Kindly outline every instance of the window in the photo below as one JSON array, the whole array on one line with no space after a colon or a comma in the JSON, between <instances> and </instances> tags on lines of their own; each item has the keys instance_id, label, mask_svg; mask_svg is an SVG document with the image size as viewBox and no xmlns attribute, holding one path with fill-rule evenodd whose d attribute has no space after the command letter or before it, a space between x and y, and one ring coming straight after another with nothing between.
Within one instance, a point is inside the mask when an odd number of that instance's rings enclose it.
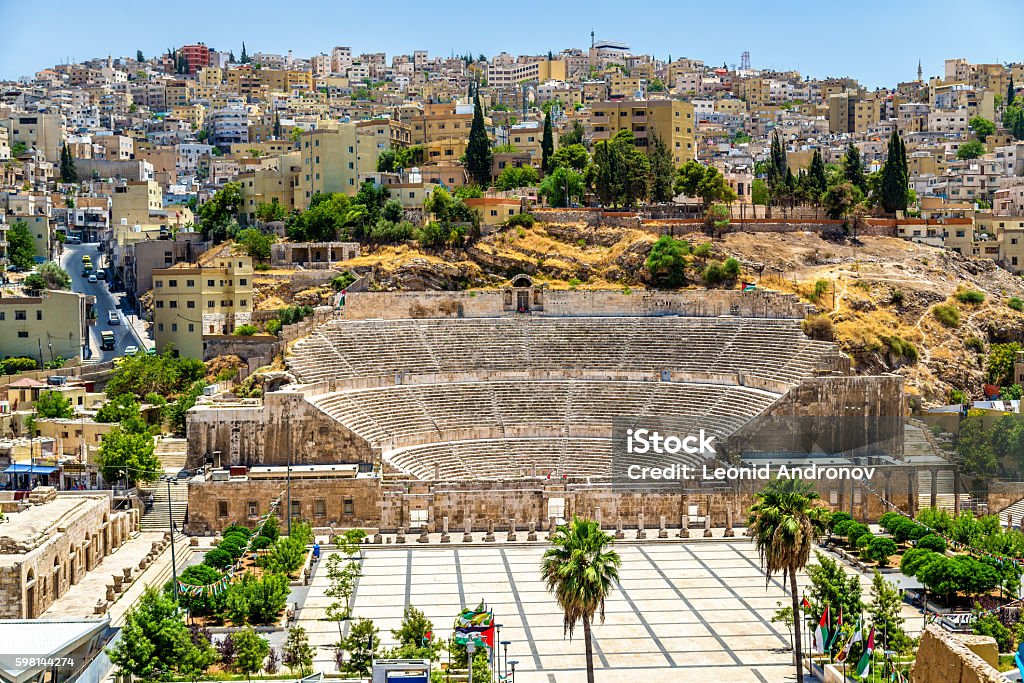
<instances>
[{"instance_id":1,"label":"window","mask_svg":"<svg viewBox=\"0 0 1024 683\"><path fill-rule=\"evenodd\" d=\"M177 307L178 302L173 300L169 302L169 308L176 309Z\"/></svg>"},{"instance_id":2,"label":"window","mask_svg":"<svg viewBox=\"0 0 1024 683\"><path fill-rule=\"evenodd\" d=\"M188 330L189 332L193 332L194 330L194 324L190 323L188 325Z\"/></svg>"},{"instance_id":3,"label":"window","mask_svg":"<svg viewBox=\"0 0 1024 683\"><path fill-rule=\"evenodd\" d=\"M428 521L428 510L424 509L414 509L410 511L410 519L412 526L417 527L425 526Z\"/></svg>"},{"instance_id":4,"label":"window","mask_svg":"<svg viewBox=\"0 0 1024 683\"><path fill-rule=\"evenodd\" d=\"M18 337L21 338L28 338L28 331L18 331Z\"/></svg>"},{"instance_id":5,"label":"window","mask_svg":"<svg viewBox=\"0 0 1024 683\"><path fill-rule=\"evenodd\" d=\"M247 501L247 516L250 518L259 518L259 509L257 501Z\"/></svg>"},{"instance_id":6,"label":"window","mask_svg":"<svg viewBox=\"0 0 1024 683\"><path fill-rule=\"evenodd\" d=\"M164 324L162 323L158 323L158 331L163 332L164 330Z\"/></svg>"},{"instance_id":7,"label":"window","mask_svg":"<svg viewBox=\"0 0 1024 683\"><path fill-rule=\"evenodd\" d=\"M215 282L213 279L209 279L207 282L207 286L210 287L211 287L215 286Z\"/></svg>"},{"instance_id":8,"label":"window","mask_svg":"<svg viewBox=\"0 0 1024 683\"><path fill-rule=\"evenodd\" d=\"M244 307L248 305L247 302L247 300L239 300L238 305L242 307Z\"/></svg>"},{"instance_id":9,"label":"window","mask_svg":"<svg viewBox=\"0 0 1024 683\"><path fill-rule=\"evenodd\" d=\"M161 309L164 307L164 301L160 300L159 300L157 301L156 302L156 308Z\"/></svg>"},{"instance_id":10,"label":"window","mask_svg":"<svg viewBox=\"0 0 1024 683\"><path fill-rule=\"evenodd\" d=\"M177 330L177 323L172 323L171 326L171 330L172 332L176 332Z\"/></svg>"},{"instance_id":11,"label":"window","mask_svg":"<svg viewBox=\"0 0 1024 683\"><path fill-rule=\"evenodd\" d=\"M548 502L548 512L547 516L550 520L553 516L558 524L564 522L565 510L565 498L550 498Z\"/></svg>"},{"instance_id":12,"label":"window","mask_svg":"<svg viewBox=\"0 0 1024 683\"><path fill-rule=\"evenodd\" d=\"M168 281L168 286L171 287L177 287L177 279L173 279Z\"/></svg>"},{"instance_id":13,"label":"window","mask_svg":"<svg viewBox=\"0 0 1024 683\"><path fill-rule=\"evenodd\" d=\"M0 312L0 320L5 320L6 313L4 312Z\"/></svg>"},{"instance_id":14,"label":"window","mask_svg":"<svg viewBox=\"0 0 1024 683\"><path fill-rule=\"evenodd\" d=\"M291 504L291 518L301 517L301 501L292 499Z\"/></svg>"},{"instance_id":15,"label":"window","mask_svg":"<svg viewBox=\"0 0 1024 683\"><path fill-rule=\"evenodd\" d=\"M351 499L343 499L343 514L348 515L354 515L354 501Z\"/></svg>"},{"instance_id":16,"label":"window","mask_svg":"<svg viewBox=\"0 0 1024 683\"><path fill-rule=\"evenodd\" d=\"M186 280L186 286L189 287L194 287L195 285L195 281L190 279L188 280Z\"/></svg>"},{"instance_id":17,"label":"window","mask_svg":"<svg viewBox=\"0 0 1024 683\"><path fill-rule=\"evenodd\" d=\"M321 498L314 499L314 517L318 518L322 518L326 516L326 503L325 499Z\"/></svg>"},{"instance_id":18,"label":"window","mask_svg":"<svg viewBox=\"0 0 1024 683\"><path fill-rule=\"evenodd\" d=\"M40 310L36 310L36 320L40 322L43 318L43 312Z\"/></svg>"},{"instance_id":19,"label":"window","mask_svg":"<svg viewBox=\"0 0 1024 683\"><path fill-rule=\"evenodd\" d=\"M247 284L247 279L245 278L240 278L239 282L239 286L246 286Z\"/></svg>"},{"instance_id":20,"label":"window","mask_svg":"<svg viewBox=\"0 0 1024 683\"><path fill-rule=\"evenodd\" d=\"M15 310L15 320L22 321L27 320L27 314L25 310Z\"/></svg>"},{"instance_id":21,"label":"window","mask_svg":"<svg viewBox=\"0 0 1024 683\"><path fill-rule=\"evenodd\" d=\"M215 302L211 300L207 304L208 308L214 308L215 306Z\"/></svg>"},{"instance_id":22,"label":"window","mask_svg":"<svg viewBox=\"0 0 1024 683\"><path fill-rule=\"evenodd\" d=\"M186 308L193 309L195 308L195 301L189 300L187 301L186 302Z\"/></svg>"},{"instance_id":23,"label":"window","mask_svg":"<svg viewBox=\"0 0 1024 683\"><path fill-rule=\"evenodd\" d=\"M228 515L228 500L218 500L217 505L217 513L219 518L226 518Z\"/></svg>"}]
</instances>

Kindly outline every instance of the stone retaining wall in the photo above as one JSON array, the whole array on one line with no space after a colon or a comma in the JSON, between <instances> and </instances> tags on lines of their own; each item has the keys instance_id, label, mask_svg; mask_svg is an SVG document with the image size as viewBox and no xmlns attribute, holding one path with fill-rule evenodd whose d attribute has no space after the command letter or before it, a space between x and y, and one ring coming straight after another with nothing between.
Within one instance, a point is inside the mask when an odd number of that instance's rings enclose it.
<instances>
[{"instance_id":1,"label":"stone retaining wall","mask_svg":"<svg viewBox=\"0 0 1024 683\"><path fill-rule=\"evenodd\" d=\"M1001 683L1005 680L998 670L998 653L994 638L987 636L978 636L949 633L936 624L928 625L922 636L916 659L911 669L910 683Z\"/></svg>"}]
</instances>

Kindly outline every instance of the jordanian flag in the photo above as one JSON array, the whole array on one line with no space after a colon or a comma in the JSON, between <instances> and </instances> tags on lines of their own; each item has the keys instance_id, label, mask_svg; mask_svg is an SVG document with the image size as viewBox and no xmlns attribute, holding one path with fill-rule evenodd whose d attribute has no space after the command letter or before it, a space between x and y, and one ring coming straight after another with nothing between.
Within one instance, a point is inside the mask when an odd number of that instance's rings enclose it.
<instances>
[{"instance_id":1,"label":"jordanian flag","mask_svg":"<svg viewBox=\"0 0 1024 683\"><path fill-rule=\"evenodd\" d=\"M840 605L838 619L833 632L832 633L832 637L827 646L829 651L833 649L838 639L841 635L844 622L843 618L842 605Z\"/></svg>"},{"instance_id":2,"label":"jordanian flag","mask_svg":"<svg viewBox=\"0 0 1024 683\"><path fill-rule=\"evenodd\" d=\"M875 631L873 626L870 631L864 652L857 666L856 672L859 677L864 677L869 669L872 655L875 645L874 641Z\"/></svg>"},{"instance_id":3,"label":"jordanian flag","mask_svg":"<svg viewBox=\"0 0 1024 683\"><path fill-rule=\"evenodd\" d=\"M829 637L830 620L829 607L826 603L825 609L814 632L814 644L815 650L821 653L825 653Z\"/></svg>"},{"instance_id":4,"label":"jordanian flag","mask_svg":"<svg viewBox=\"0 0 1024 683\"><path fill-rule=\"evenodd\" d=\"M861 619L859 616L854 631L851 635L836 658L836 662L845 662L848 658L853 645L858 642L861 642L863 637L862 632L862 624Z\"/></svg>"}]
</instances>

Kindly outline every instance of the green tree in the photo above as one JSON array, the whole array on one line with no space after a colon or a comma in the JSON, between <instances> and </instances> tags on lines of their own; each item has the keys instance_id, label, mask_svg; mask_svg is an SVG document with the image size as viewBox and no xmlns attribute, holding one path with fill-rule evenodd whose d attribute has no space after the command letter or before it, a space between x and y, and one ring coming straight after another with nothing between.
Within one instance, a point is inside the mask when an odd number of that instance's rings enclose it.
<instances>
[{"instance_id":1,"label":"green tree","mask_svg":"<svg viewBox=\"0 0 1024 683\"><path fill-rule=\"evenodd\" d=\"M78 183L78 176L75 164L74 159L66 142L61 146L60 157L60 163L59 167L60 171L61 182L67 184Z\"/></svg>"},{"instance_id":2,"label":"green tree","mask_svg":"<svg viewBox=\"0 0 1024 683\"><path fill-rule=\"evenodd\" d=\"M263 223L283 221L288 217L288 213L284 206L280 204L277 198L272 198L271 203L261 203L257 205L255 215L256 219Z\"/></svg>"},{"instance_id":3,"label":"green tree","mask_svg":"<svg viewBox=\"0 0 1024 683\"><path fill-rule=\"evenodd\" d=\"M868 186L864 168L858 148L850 141L841 163L842 173L842 178L849 182L856 187L866 196L868 192Z\"/></svg>"},{"instance_id":4,"label":"green tree","mask_svg":"<svg viewBox=\"0 0 1024 683\"><path fill-rule=\"evenodd\" d=\"M565 134L560 136L559 141L559 149L572 145L581 145L584 141L585 130L582 122L578 121L574 122L572 130Z\"/></svg>"},{"instance_id":5,"label":"green tree","mask_svg":"<svg viewBox=\"0 0 1024 683\"><path fill-rule=\"evenodd\" d=\"M980 478L987 478L997 473L998 463L980 418L970 415L961 422L956 449L963 470Z\"/></svg>"},{"instance_id":6,"label":"green tree","mask_svg":"<svg viewBox=\"0 0 1024 683\"><path fill-rule=\"evenodd\" d=\"M582 202L585 190L585 181L582 175L568 166L556 165L553 171L545 176L539 187L539 193L547 202L550 207L565 207L574 202Z\"/></svg>"},{"instance_id":7,"label":"green tree","mask_svg":"<svg viewBox=\"0 0 1024 683\"><path fill-rule=\"evenodd\" d=\"M247 54L246 47L243 40L241 53L239 61L240 64L248 64L251 60Z\"/></svg>"},{"instance_id":8,"label":"green tree","mask_svg":"<svg viewBox=\"0 0 1024 683\"><path fill-rule=\"evenodd\" d=\"M995 124L991 121L979 115L971 118L968 123L969 126L974 133L978 140L982 143L986 142L987 137L995 133Z\"/></svg>"},{"instance_id":9,"label":"green tree","mask_svg":"<svg viewBox=\"0 0 1024 683\"><path fill-rule=\"evenodd\" d=\"M871 592L871 600L867 607L867 611L875 628L876 636L884 649L893 649L899 652L905 652L910 649L911 644L903 629L904 620L901 615L902 603L902 591L889 581L876 569L873 573Z\"/></svg>"},{"instance_id":10,"label":"green tree","mask_svg":"<svg viewBox=\"0 0 1024 683\"><path fill-rule=\"evenodd\" d=\"M141 64L145 61L142 50L137 50L136 57L136 61Z\"/></svg>"},{"instance_id":11,"label":"green tree","mask_svg":"<svg viewBox=\"0 0 1024 683\"><path fill-rule=\"evenodd\" d=\"M32 268L35 262L36 251L34 239L26 221L15 221L9 228L7 232L8 247L7 252L9 262L18 267L24 269Z\"/></svg>"},{"instance_id":12,"label":"green tree","mask_svg":"<svg viewBox=\"0 0 1024 683\"><path fill-rule=\"evenodd\" d=\"M633 133L625 129L619 131L611 140L600 141L595 145L594 164L595 168L594 177L595 191L603 204L615 207L622 206L630 209L647 196L649 177L649 161L646 155L636 149Z\"/></svg>"},{"instance_id":13,"label":"green tree","mask_svg":"<svg viewBox=\"0 0 1024 683\"><path fill-rule=\"evenodd\" d=\"M143 594L139 601L126 615L120 639L115 646L107 650L110 659L119 672L129 674L144 681L154 681L168 678L174 673L190 677L198 677L216 658L216 653L207 641L205 645L194 642L172 598L163 594L151 585Z\"/></svg>"},{"instance_id":14,"label":"green tree","mask_svg":"<svg viewBox=\"0 0 1024 683\"><path fill-rule=\"evenodd\" d=\"M890 213L907 210L908 184L909 175L903 141L898 131L894 130L889 142L886 162L882 169L880 202L881 208Z\"/></svg>"},{"instance_id":15,"label":"green tree","mask_svg":"<svg viewBox=\"0 0 1024 683\"><path fill-rule=\"evenodd\" d=\"M679 169L674 192L684 194L690 197L700 197L706 208L717 202L733 202L736 198L736 194L728 184L718 169L712 166L706 166L694 160L689 160Z\"/></svg>"},{"instance_id":16,"label":"green tree","mask_svg":"<svg viewBox=\"0 0 1024 683\"><path fill-rule=\"evenodd\" d=\"M868 558L878 563L879 566L885 566L888 562L888 558L897 552L897 547L895 543L892 539L884 537L876 537L871 539L867 547L867 554Z\"/></svg>"},{"instance_id":17,"label":"green tree","mask_svg":"<svg viewBox=\"0 0 1024 683\"><path fill-rule=\"evenodd\" d=\"M49 419L57 418L66 419L73 417L74 412L70 398L65 398L60 392L54 391L46 391L41 393L35 404L35 410L40 418Z\"/></svg>"},{"instance_id":18,"label":"green tree","mask_svg":"<svg viewBox=\"0 0 1024 683\"><path fill-rule=\"evenodd\" d=\"M655 203L668 203L674 198L674 184L677 170L674 163L672 153L669 147L659 135L654 134L650 160L650 191L651 201Z\"/></svg>"},{"instance_id":19,"label":"green tree","mask_svg":"<svg viewBox=\"0 0 1024 683\"><path fill-rule=\"evenodd\" d=\"M465 154L465 164L467 172L473 181L481 187L487 187L490 183L493 157L491 147L491 142L486 133L482 107L479 100L479 96L474 96L474 113Z\"/></svg>"},{"instance_id":20,"label":"green tree","mask_svg":"<svg viewBox=\"0 0 1024 683\"><path fill-rule=\"evenodd\" d=\"M274 117L272 134L275 139L281 139L282 129L279 115L276 111Z\"/></svg>"},{"instance_id":21,"label":"green tree","mask_svg":"<svg viewBox=\"0 0 1024 683\"><path fill-rule=\"evenodd\" d=\"M71 279L69 274L54 261L49 261L37 267L36 271L24 279L23 284L27 289L38 290L71 290Z\"/></svg>"},{"instance_id":22,"label":"green tree","mask_svg":"<svg viewBox=\"0 0 1024 683\"><path fill-rule=\"evenodd\" d=\"M840 183L830 186L822 196L822 202L825 207L829 217L835 219L844 219L848 217L863 199L860 189L848 180Z\"/></svg>"},{"instance_id":23,"label":"green tree","mask_svg":"<svg viewBox=\"0 0 1024 683\"><path fill-rule=\"evenodd\" d=\"M235 667L250 680L252 674L261 670L265 659L269 654L270 648L268 640L259 635L249 626L231 635L235 652ZM301 626L293 626L289 635L297 629L302 630Z\"/></svg>"},{"instance_id":24,"label":"green tree","mask_svg":"<svg viewBox=\"0 0 1024 683\"><path fill-rule=\"evenodd\" d=\"M968 160L977 158L985 154L986 149L983 143L977 140L970 140L961 143L957 150L957 159L962 160Z\"/></svg>"},{"instance_id":25,"label":"green tree","mask_svg":"<svg viewBox=\"0 0 1024 683\"><path fill-rule=\"evenodd\" d=\"M584 635L588 683L594 683L591 625L596 613L603 623L605 602L619 576L620 557L611 546L614 541L612 536L603 532L597 523L591 520L575 517L568 525L559 526L551 536L549 548L545 550L541 565L541 575L549 592L553 594L563 612L564 631L572 638L577 623L582 623Z\"/></svg>"},{"instance_id":26,"label":"green tree","mask_svg":"<svg viewBox=\"0 0 1024 683\"><path fill-rule=\"evenodd\" d=\"M583 145L578 143L570 144L565 144L565 136L563 136L561 145L552 157L551 162L552 170L561 167L567 167L579 172L586 170L590 163L590 156L586 149Z\"/></svg>"},{"instance_id":27,"label":"green tree","mask_svg":"<svg viewBox=\"0 0 1024 683\"><path fill-rule=\"evenodd\" d=\"M495 186L498 190L507 191L524 187L532 187L538 185L539 177L536 169L529 165L518 167L509 165L502 170L497 179Z\"/></svg>"},{"instance_id":28,"label":"green tree","mask_svg":"<svg viewBox=\"0 0 1024 683\"><path fill-rule=\"evenodd\" d=\"M758 205L767 206L769 202L770 198L766 182L764 179L757 178L753 180L751 187L752 204Z\"/></svg>"},{"instance_id":29,"label":"green tree","mask_svg":"<svg viewBox=\"0 0 1024 683\"><path fill-rule=\"evenodd\" d=\"M307 676L312 670L314 652L310 645L306 630L301 626L295 625L290 628L283 649L282 663L290 669L293 673L298 671L300 676Z\"/></svg>"},{"instance_id":30,"label":"green tree","mask_svg":"<svg viewBox=\"0 0 1024 683\"><path fill-rule=\"evenodd\" d=\"M685 269L689 263L689 258L691 251L689 242L683 239L676 239L668 235L663 235L652 246L644 265L652 277L664 281L669 287L677 287L685 284Z\"/></svg>"},{"instance_id":31,"label":"green tree","mask_svg":"<svg viewBox=\"0 0 1024 683\"><path fill-rule=\"evenodd\" d=\"M150 482L155 481L163 471L159 458L155 457L153 437L147 432L141 433L127 430L122 426L117 426L103 436L98 455L99 469L105 481L111 484L123 480L133 487L137 481Z\"/></svg>"},{"instance_id":32,"label":"green tree","mask_svg":"<svg viewBox=\"0 0 1024 683\"><path fill-rule=\"evenodd\" d=\"M812 200L816 204L820 202L821 197L828 188L826 169L819 149L815 149L814 153L811 160L806 178L806 184L812 196Z\"/></svg>"},{"instance_id":33,"label":"green tree","mask_svg":"<svg viewBox=\"0 0 1024 683\"><path fill-rule=\"evenodd\" d=\"M1016 342L990 344L986 366L987 378L989 382L1001 387L1012 384L1013 376L1013 366L1019 353L1022 349L1020 343Z\"/></svg>"},{"instance_id":34,"label":"green tree","mask_svg":"<svg viewBox=\"0 0 1024 683\"><path fill-rule=\"evenodd\" d=\"M247 228L238 233L236 237L236 241L255 262L265 262L269 261L271 254L271 246L275 240L275 235L265 233L255 228Z\"/></svg>"},{"instance_id":35,"label":"green tree","mask_svg":"<svg viewBox=\"0 0 1024 683\"><path fill-rule=\"evenodd\" d=\"M338 648L348 653L349 657L344 663L344 672L365 676L370 673L372 661L377 656L377 652L380 646L379 631L370 619L361 618L352 625L348 637L338 643Z\"/></svg>"},{"instance_id":36,"label":"green tree","mask_svg":"<svg viewBox=\"0 0 1024 683\"><path fill-rule=\"evenodd\" d=\"M767 185L770 197L775 198L788 193L787 179L790 174L786 149L780 138L778 130L773 130L767 169Z\"/></svg>"},{"instance_id":37,"label":"green tree","mask_svg":"<svg viewBox=\"0 0 1024 683\"><path fill-rule=\"evenodd\" d=\"M205 203L198 208L197 214L200 220L200 226L204 236L218 243L228 236L228 228L243 200L241 182L228 182Z\"/></svg>"},{"instance_id":38,"label":"green tree","mask_svg":"<svg viewBox=\"0 0 1024 683\"><path fill-rule=\"evenodd\" d=\"M545 114L542 140L541 144L542 156L542 169L546 172L551 171L550 162L551 158L554 152L554 144L552 126L551 113L549 108Z\"/></svg>"},{"instance_id":39,"label":"green tree","mask_svg":"<svg viewBox=\"0 0 1024 683\"><path fill-rule=\"evenodd\" d=\"M810 512L813 500L817 499L817 493L813 488L796 479L772 481L756 495L756 501L749 511L748 530L758 551L767 584L773 574L781 573L784 581L789 578L792 609L795 615L800 608L797 580L797 573L806 566L816 533ZM801 629L794 629L794 651L796 655L797 683L803 682L801 635Z\"/></svg>"},{"instance_id":40,"label":"green tree","mask_svg":"<svg viewBox=\"0 0 1024 683\"><path fill-rule=\"evenodd\" d=\"M231 584L227 592L225 604L226 613L234 624L273 624L285 607L289 591L288 578L281 574L266 572L259 577L247 572L241 579Z\"/></svg>"}]
</instances>

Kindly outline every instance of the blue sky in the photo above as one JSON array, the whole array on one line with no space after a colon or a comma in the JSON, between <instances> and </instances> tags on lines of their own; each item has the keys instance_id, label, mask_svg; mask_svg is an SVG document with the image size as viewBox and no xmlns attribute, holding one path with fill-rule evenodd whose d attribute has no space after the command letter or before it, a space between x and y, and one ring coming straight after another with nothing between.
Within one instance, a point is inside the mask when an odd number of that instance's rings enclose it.
<instances>
[{"instance_id":1,"label":"blue sky","mask_svg":"<svg viewBox=\"0 0 1024 683\"><path fill-rule=\"evenodd\" d=\"M591 28L600 38L629 42L635 52L703 59L707 64L738 63L741 51L749 49L753 67L797 70L813 77L849 75L872 87L914 79L919 58L926 76L942 74L944 58L964 57L974 62L1024 61L1021 33L1024 5L1020 0L862 0L855 2L836 0L766 2L749 0L725 2L652 0L621 3L570 0L539 2L436 1L318 2L221 1L57 2L51 0L0 0L6 27L0 47L0 79L29 75L55 63L107 55L133 55L138 48L148 57L173 46L200 41L215 48L239 52L243 39L249 52L264 51L308 56L345 44L355 52L384 51L389 55L423 48L434 54L466 53L538 53L588 45Z\"/></svg>"}]
</instances>

